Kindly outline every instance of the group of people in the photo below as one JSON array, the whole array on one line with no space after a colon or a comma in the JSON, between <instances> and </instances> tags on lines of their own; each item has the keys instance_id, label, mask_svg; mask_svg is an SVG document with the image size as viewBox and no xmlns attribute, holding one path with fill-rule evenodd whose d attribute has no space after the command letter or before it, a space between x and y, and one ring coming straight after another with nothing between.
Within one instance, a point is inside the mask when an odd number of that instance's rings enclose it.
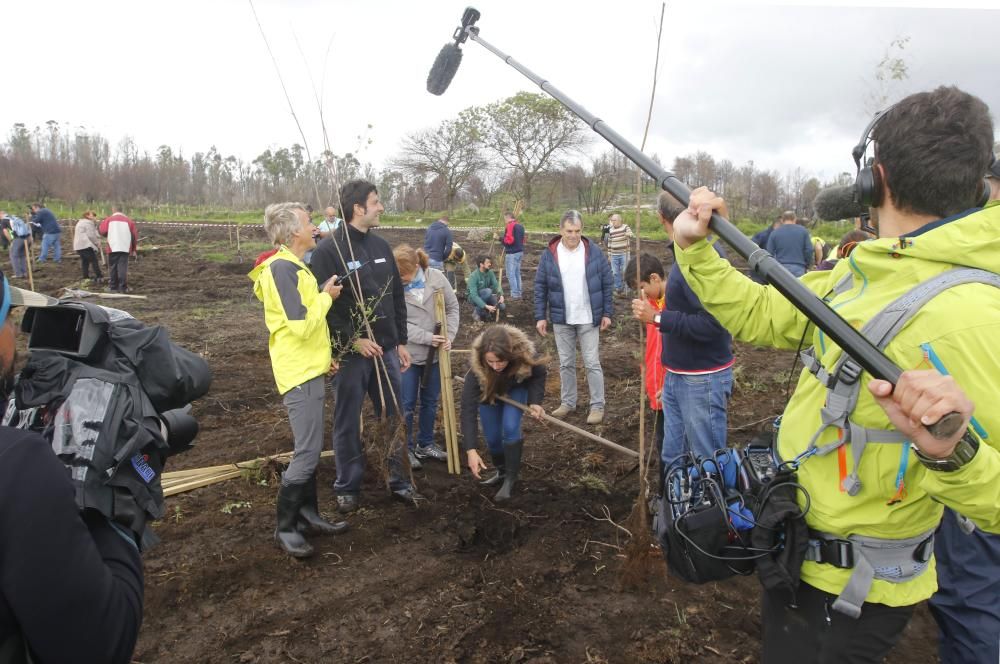
<instances>
[{"instance_id":1,"label":"group of people","mask_svg":"<svg viewBox=\"0 0 1000 664\"><path fill-rule=\"evenodd\" d=\"M93 210L86 210L74 226L73 249L80 258L82 278L94 284L104 283L99 256L103 250L107 255L109 273L108 291L124 293L128 291L127 274L129 257L136 254L138 243L138 233L134 221L124 214L119 206L112 206L112 214L99 222ZM0 235L9 252L14 278L29 278L29 249L34 235L33 226L41 233L41 244L36 263L44 263L51 257L52 262L61 263L62 257L61 236L62 228L52 210L38 203L30 205L31 214L28 221L0 210Z\"/></svg>"}]
</instances>

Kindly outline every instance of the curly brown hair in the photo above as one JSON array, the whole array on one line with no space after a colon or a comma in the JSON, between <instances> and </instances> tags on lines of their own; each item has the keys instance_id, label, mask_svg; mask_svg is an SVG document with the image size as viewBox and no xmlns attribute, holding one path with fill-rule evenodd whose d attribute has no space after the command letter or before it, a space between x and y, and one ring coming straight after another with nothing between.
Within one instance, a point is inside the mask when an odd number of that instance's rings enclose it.
<instances>
[{"instance_id":1,"label":"curly brown hair","mask_svg":"<svg viewBox=\"0 0 1000 664\"><path fill-rule=\"evenodd\" d=\"M512 326L504 324L497 324L488 327L473 341L471 363L481 387L481 403L493 403L497 395L505 395L515 383L523 381L531 375L532 368L547 361L545 357L537 357L534 345L524 332ZM489 367L484 356L490 352L494 353L499 359L509 362L502 372L498 372Z\"/></svg>"}]
</instances>

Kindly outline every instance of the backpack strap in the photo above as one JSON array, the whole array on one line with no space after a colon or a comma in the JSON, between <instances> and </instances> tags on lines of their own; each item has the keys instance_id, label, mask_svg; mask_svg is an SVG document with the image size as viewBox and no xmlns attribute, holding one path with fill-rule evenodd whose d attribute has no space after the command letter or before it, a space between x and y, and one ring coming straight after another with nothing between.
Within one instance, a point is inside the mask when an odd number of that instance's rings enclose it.
<instances>
[{"instance_id":1,"label":"backpack strap","mask_svg":"<svg viewBox=\"0 0 1000 664\"><path fill-rule=\"evenodd\" d=\"M844 352L832 370L827 370L816 357L814 347L801 354L804 365L827 389L827 396L821 411L821 424L810 440L808 448L821 455L827 454L847 443L851 445L853 467L842 488L850 495L855 495L862 489L858 473L861 457L868 442L906 444L906 439L897 430L867 428L854 423L850 418L859 398L862 367L851 357ZM959 285L970 283L980 283L1000 288L1000 274L974 268L958 267L936 275L918 284L892 302L870 319L860 332L878 348L883 351L896 335L925 304L944 291ZM823 446L815 445L821 434L830 426L836 426L843 432L838 440ZM851 274L849 273L834 286L834 293L846 292L845 281L850 282Z\"/></svg>"}]
</instances>

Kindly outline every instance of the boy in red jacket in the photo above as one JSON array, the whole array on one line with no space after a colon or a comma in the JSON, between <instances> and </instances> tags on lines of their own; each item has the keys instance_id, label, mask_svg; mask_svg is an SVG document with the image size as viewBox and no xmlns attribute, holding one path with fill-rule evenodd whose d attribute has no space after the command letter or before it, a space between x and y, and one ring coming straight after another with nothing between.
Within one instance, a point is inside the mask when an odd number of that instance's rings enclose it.
<instances>
[{"instance_id":1,"label":"boy in red jacket","mask_svg":"<svg viewBox=\"0 0 1000 664\"><path fill-rule=\"evenodd\" d=\"M654 438L656 446L660 481L657 489L658 493L662 491L664 469L661 456L664 436L664 416L662 408L662 392L666 371L661 361L662 336L656 323L646 323L646 345L644 361L646 366L645 387L649 399L650 407L654 412ZM641 295L659 312L665 308L666 283L664 269L660 261L652 254L644 253L640 256L631 258L625 269L625 281L629 288L637 288L641 290ZM636 285L637 260L639 264L639 285Z\"/></svg>"}]
</instances>

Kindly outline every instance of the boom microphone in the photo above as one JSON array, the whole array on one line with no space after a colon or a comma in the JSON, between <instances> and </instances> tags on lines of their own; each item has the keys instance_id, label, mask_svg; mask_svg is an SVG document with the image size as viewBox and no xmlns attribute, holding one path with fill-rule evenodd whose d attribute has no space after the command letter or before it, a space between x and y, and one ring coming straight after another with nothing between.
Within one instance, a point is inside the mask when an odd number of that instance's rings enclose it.
<instances>
[{"instance_id":1,"label":"boom microphone","mask_svg":"<svg viewBox=\"0 0 1000 664\"><path fill-rule=\"evenodd\" d=\"M858 217L868 210L854 201L854 185L843 185L824 188L819 191L814 200L813 207L817 215L821 220L830 221L836 221Z\"/></svg>"},{"instance_id":2,"label":"boom microphone","mask_svg":"<svg viewBox=\"0 0 1000 664\"><path fill-rule=\"evenodd\" d=\"M480 12L472 7L467 7L464 11L461 24L455 31L453 35L454 43L445 45L439 53L432 67L427 80L427 90L432 94L439 96L443 94L450 84L461 62L463 54L459 46L466 41L470 35L478 33L478 29L474 26L480 17Z\"/></svg>"},{"instance_id":3,"label":"boom microphone","mask_svg":"<svg viewBox=\"0 0 1000 664\"><path fill-rule=\"evenodd\" d=\"M442 48L434 62L427 79L427 91L438 96L442 95L450 84L461 62L463 53L457 43L449 43Z\"/></svg>"}]
</instances>

